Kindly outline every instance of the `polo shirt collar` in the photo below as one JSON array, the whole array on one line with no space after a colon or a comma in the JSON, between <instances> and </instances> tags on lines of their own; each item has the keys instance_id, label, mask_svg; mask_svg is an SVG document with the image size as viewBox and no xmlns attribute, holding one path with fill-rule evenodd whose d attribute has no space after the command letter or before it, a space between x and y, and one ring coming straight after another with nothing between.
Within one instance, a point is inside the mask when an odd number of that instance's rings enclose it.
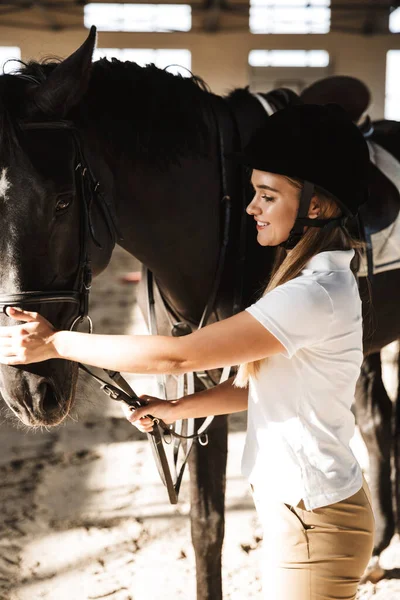
<instances>
[{"instance_id":1,"label":"polo shirt collar","mask_svg":"<svg viewBox=\"0 0 400 600\"><path fill-rule=\"evenodd\" d=\"M350 263L355 254L354 248L350 250L334 250L321 252L311 258L306 264L303 270L320 271L320 272L331 271L346 271L350 269Z\"/></svg>"}]
</instances>

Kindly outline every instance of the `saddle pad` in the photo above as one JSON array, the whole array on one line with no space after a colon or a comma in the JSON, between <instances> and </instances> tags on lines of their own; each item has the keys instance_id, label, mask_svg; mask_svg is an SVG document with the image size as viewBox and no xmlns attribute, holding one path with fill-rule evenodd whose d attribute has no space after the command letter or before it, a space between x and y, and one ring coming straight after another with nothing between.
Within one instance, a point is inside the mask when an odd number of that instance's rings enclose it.
<instances>
[{"instance_id":1,"label":"saddle pad","mask_svg":"<svg viewBox=\"0 0 400 600\"><path fill-rule=\"evenodd\" d=\"M379 231L368 234L368 229L366 226L366 240L370 239L372 250L372 274L377 274L386 271L400 268L400 211L395 220L388 226ZM376 143L368 141L371 160L376 166L393 184L399 192L400 197L400 164L390 153ZM369 274L366 254L364 253L362 258L358 275L365 276Z\"/></svg>"}]
</instances>

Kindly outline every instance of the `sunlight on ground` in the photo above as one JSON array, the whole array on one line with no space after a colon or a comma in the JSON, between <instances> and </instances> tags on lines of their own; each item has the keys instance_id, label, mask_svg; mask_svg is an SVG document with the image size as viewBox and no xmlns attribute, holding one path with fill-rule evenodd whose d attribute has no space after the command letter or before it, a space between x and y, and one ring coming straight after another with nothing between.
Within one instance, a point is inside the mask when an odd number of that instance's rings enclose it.
<instances>
[{"instance_id":1,"label":"sunlight on ground","mask_svg":"<svg viewBox=\"0 0 400 600\"><path fill-rule=\"evenodd\" d=\"M125 420L117 403L113 402L94 385L87 388L88 401L77 404L77 422L69 421L62 427L40 434L18 431L6 423L2 423L2 454L0 464L2 470L3 528L0 544L0 600L93 600L101 598L116 600L195 600L195 559L190 535L189 472L185 473L179 505L169 505L166 489L161 483L147 439ZM243 412L230 418L226 505L226 528L223 557L224 600L258 600L260 596L260 530L248 485L239 472L245 436L246 416ZM138 267L133 259L118 249L110 271L96 279L92 310L98 332L146 334L145 325L135 301L136 287L120 283L121 275ZM395 600L399 589L397 580L385 580L376 586L362 586L358 600ZM384 351L384 377L392 398L396 391L397 377L393 368L396 346L392 345ZM155 378L146 376L128 376L137 394L156 394ZM382 556L383 567L391 569L399 566L400 541L397 536ZM365 447L357 430L352 442L353 450L364 469L368 472L368 460ZM7 583L7 593L2 594L2 581Z\"/></svg>"}]
</instances>

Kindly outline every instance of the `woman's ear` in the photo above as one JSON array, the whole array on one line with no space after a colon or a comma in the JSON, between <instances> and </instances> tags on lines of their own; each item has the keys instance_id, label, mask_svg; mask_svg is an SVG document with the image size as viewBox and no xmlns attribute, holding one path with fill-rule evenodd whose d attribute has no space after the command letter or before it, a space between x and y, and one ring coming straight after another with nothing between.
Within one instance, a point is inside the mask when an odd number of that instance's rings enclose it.
<instances>
[{"instance_id":1,"label":"woman's ear","mask_svg":"<svg viewBox=\"0 0 400 600\"><path fill-rule=\"evenodd\" d=\"M308 217L312 219L318 218L320 214L320 204L317 196L313 196L311 200L310 206L308 214Z\"/></svg>"}]
</instances>

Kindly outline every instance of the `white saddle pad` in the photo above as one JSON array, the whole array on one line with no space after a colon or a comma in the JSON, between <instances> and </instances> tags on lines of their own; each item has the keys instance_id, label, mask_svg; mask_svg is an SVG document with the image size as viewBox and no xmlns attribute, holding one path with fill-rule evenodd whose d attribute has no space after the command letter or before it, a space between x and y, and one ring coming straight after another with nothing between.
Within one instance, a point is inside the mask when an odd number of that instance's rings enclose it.
<instances>
[{"instance_id":1,"label":"white saddle pad","mask_svg":"<svg viewBox=\"0 0 400 600\"><path fill-rule=\"evenodd\" d=\"M371 235L373 264L373 274L400 268L400 212L395 221L388 227ZM392 155L379 145L373 142L368 142L371 160L392 182L400 192L400 164ZM367 277L368 273L366 256L363 256L358 275Z\"/></svg>"}]
</instances>

